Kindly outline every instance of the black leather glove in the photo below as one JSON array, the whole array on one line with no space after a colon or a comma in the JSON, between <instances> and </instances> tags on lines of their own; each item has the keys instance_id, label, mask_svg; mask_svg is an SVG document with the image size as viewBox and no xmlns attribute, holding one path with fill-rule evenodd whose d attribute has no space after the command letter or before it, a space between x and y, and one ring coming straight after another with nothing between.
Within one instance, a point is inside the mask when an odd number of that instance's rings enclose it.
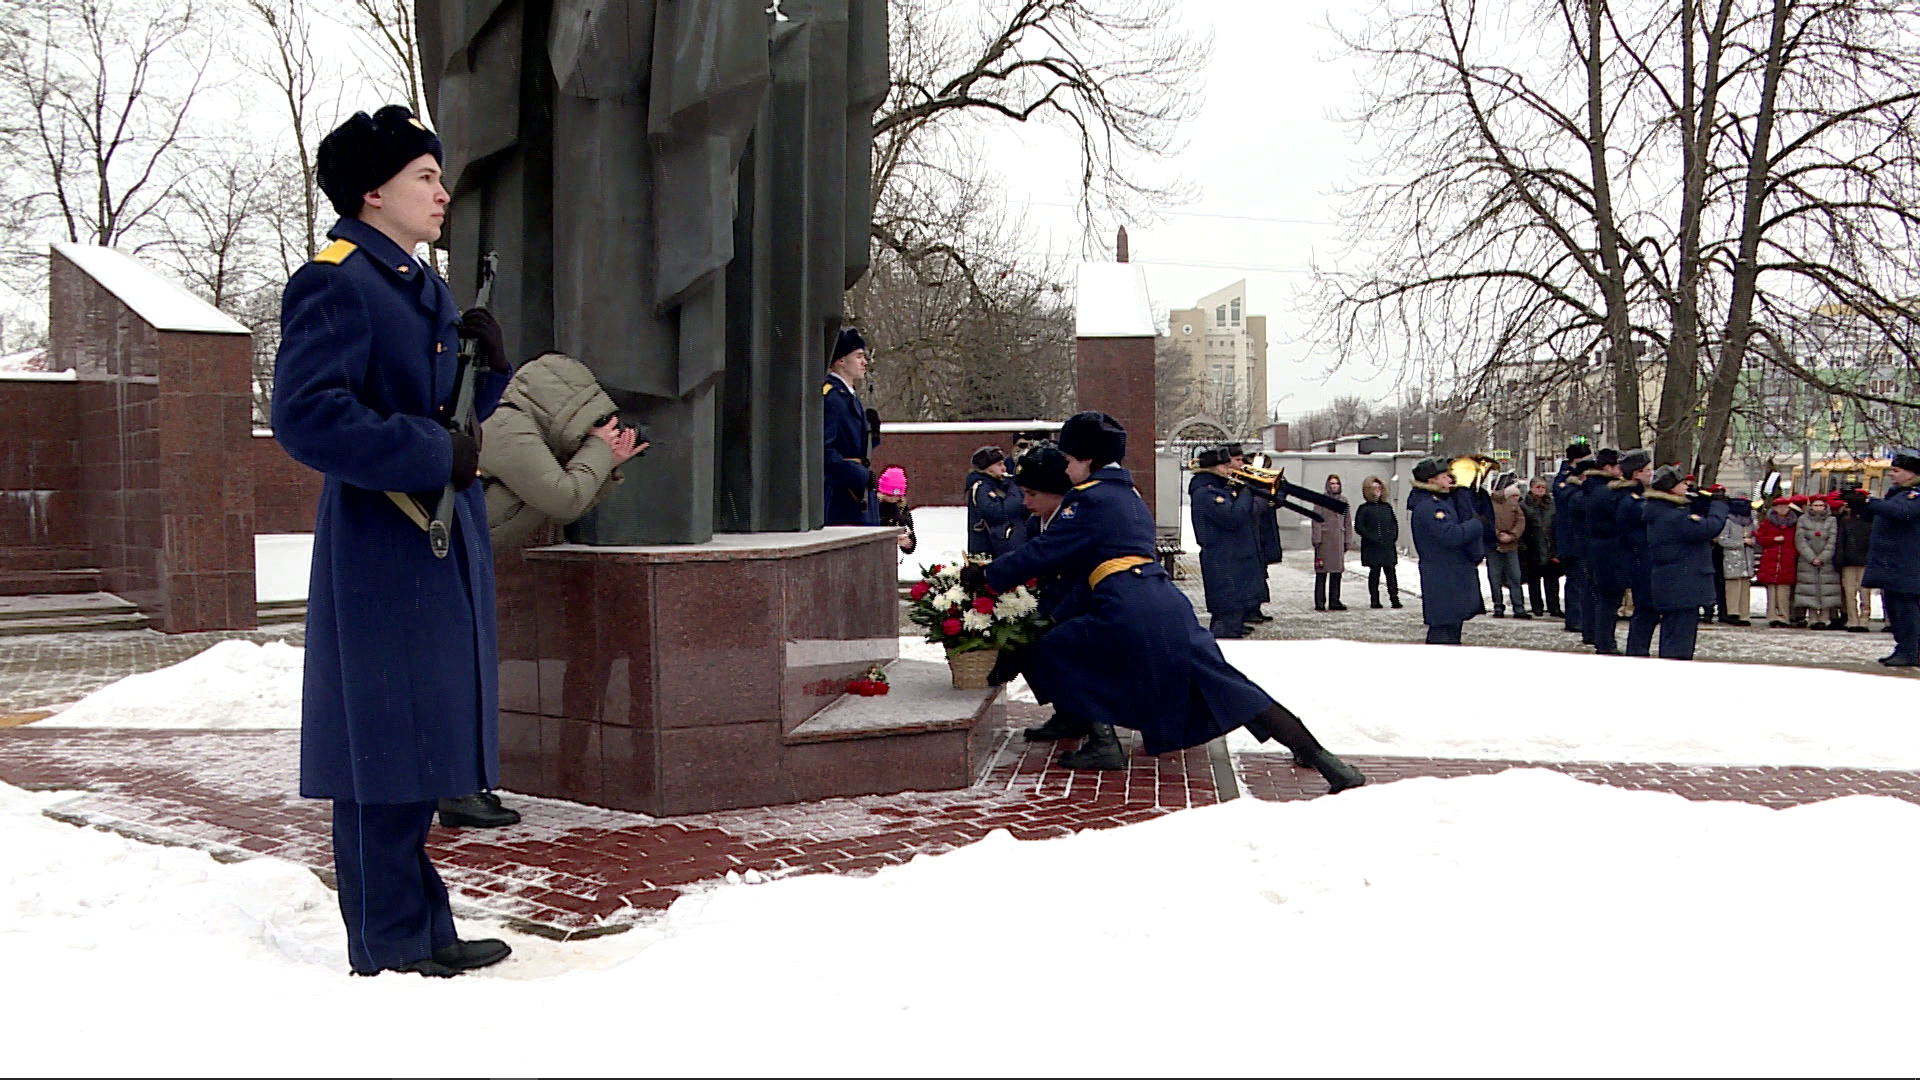
<instances>
[{"instance_id":1,"label":"black leather glove","mask_svg":"<svg viewBox=\"0 0 1920 1080\"><path fill-rule=\"evenodd\" d=\"M456 490L463 490L472 484L477 476L479 448L478 442L468 433L460 431L450 431L452 443L452 464L449 482Z\"/></svg>"},{"instance_id":2,"label":"black leather glove","mask_svg":"<svg viewBox=\"0 0 1920 1080\"><path fill-rule=\"evenodd\" d=\"M866 417L869 433L874 434L879 432L881 427L881 420L877 410L870 408L866 408Z\"/></svg>"},{"instance_id":3,"label":"black leather glove","mask_svg":"<svg viewBox=\"0 0 1920 1080\"><path fill-rule=\"evenodd\" d=\"M1688 495L1691 513L1704 516L1708 513L1712 505L1713 497L1710 493L1702 492L1693 492Z\"/></svg>"},{"instance_id":4,"label":"black leather glove","mask_svg":"<svg viewBox=\"0 0 1920 1080\"><path fill-rule=\"evenodd\" d=\"M959 577L960 584L968 591L972 593L985 593L990 591L987 581L986 567L982 564L970 563L962 567Z\"/></svg>"},{"instance_id":5,"label":"black leather glove","mask_svg":"<svg viewBox=\"0 0 1920 1080\"><path fill-rule=\"evenodd\" d=\"M503 332L496 318L486 308L476 307L467 310L461 317L458 328L460 338L474 341L476 358L488 369L503 375L511 375L513 369L506 356Z\"/></svg>"}]
</instances>

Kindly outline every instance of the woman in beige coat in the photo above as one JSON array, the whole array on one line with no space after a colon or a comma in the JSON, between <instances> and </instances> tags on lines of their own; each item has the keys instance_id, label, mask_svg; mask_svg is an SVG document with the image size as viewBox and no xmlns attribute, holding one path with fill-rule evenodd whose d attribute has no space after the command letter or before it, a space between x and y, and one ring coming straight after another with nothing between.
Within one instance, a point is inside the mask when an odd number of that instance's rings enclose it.
<instances>
[{"instance_id":1,"label":"woman in beige coat","mask_svg":"<svg viewBox=\"0 0 1920 1080\"><path fill-rule=\"evenodd\" d=\"M496 551L522 546L546 523L569 524L584 514L622 479L618 467L647 448L637 431L618 422L615 404L583 363L564 354L548 352L518 367L496 411L484 424L478 467L484 480L490 534Z\"/></svg>"}]
</instances>

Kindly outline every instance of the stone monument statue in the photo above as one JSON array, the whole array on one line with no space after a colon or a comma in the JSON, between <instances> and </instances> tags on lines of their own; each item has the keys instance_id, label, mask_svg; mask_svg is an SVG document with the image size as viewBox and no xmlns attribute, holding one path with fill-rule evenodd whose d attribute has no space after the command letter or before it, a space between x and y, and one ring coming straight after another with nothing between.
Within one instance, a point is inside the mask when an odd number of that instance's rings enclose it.
<instances>
[{"instance_id":1,"label":"stone monument statue","mask_svg":"<svg viewBox=\"0 0 1920 1080\"><path fill-rule=\"evenodd\" d=\"M682 0L415 0L430 113L445 146L450 206L447 240L456 295L472 297L482 255L492 249L501 257L493 304L516 362L552 348L583 360L621 404L624 418L648 426L654 446L603 505L573 526L569 539L595 545L702 543L715 533L818 529L824 517L819 383L840 320L843 292L866 271L871 208L871 116L887 91L887 0Z\"/></svg>"}]
</instances>

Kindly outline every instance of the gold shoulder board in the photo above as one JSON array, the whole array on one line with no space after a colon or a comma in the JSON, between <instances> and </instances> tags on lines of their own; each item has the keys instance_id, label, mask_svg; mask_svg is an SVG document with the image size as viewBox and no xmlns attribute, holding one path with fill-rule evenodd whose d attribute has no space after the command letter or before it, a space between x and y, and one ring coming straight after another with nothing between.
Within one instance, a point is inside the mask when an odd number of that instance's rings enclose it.
<instances>
[{"instance_id":1,"label":"gold shoulder board","mask_svg":"<svg viewBox=\"0 0 1920 1080\"><path fill-rule=\"evenodd\" d=\"M832 382L823 383L822 391L823 395L830 395L832 392Z\"/></svg>"},{"instance_id":2,"label":"gold shoulder board","mask_svg":"<svg viewBox=\"0 0 1920 1080\"><path fill-rule=\"evenodd\" d=\"M343 239L337 239L315 255L314 262L334 265L339 265L357 249L357 245Z\"/></svg>"}]
</instances>

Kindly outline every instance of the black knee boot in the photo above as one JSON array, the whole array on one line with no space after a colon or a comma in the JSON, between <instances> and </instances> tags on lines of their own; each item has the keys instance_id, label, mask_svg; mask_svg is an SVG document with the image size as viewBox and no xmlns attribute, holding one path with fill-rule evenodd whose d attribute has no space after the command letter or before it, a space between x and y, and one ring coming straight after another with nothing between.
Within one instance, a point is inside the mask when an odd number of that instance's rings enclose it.
<instances>
[{"instance_id":1,"label":"black knee boot","mask_svg":"<svg viewBox=\"0 0 1920 1080\"><path fill-rule=\"evenodd\" d=\"M1283 706L1275 705L1269 707L1245 723L1247 730L1263 741L1278 740L1292 752L1297 765L1316 770L1328 781L1331 794L1367 783L1363 774L1320 745L1302 721Z\"/></svg>"},{"instance_id":2,"label":"black knee boot","mask_svg":"<svg viewBox=\"0 0 1920 1080\"><path fill-rule=\"evenodd\" d=\"M1085 719L1064 714L1056 708L1055 712L1044 724L1024 729L1023 736L1028 741L1056 741L1071 738L1078 738L1088 735L1090 725Z\"/></svg>"},{"instance_id":3,"label":"black knee boot","mask_svg":"<svg viewBox=\"0 0 1920 1080\"><path fill-rule=\"evenodd\" d=\"M1337 572L1329 574L1328 595L1328 611L1344 611L1349 609L1341 602L1342 575Z\"/></svg>"},{"instance_id":4,"label":"black knee boot","mask_svg":"<svg viewBox=\"0 0 1920 1080\"><path fill-rule=\"evenodd\" d=\"M1060 767L1076 770L1095 770L1108 771L1125 769L1127 765L1127 755L1111 725L1092 723L1086 739L1080 748L1061 755L1057 760Z\"/></svg>"}]
</instances>

